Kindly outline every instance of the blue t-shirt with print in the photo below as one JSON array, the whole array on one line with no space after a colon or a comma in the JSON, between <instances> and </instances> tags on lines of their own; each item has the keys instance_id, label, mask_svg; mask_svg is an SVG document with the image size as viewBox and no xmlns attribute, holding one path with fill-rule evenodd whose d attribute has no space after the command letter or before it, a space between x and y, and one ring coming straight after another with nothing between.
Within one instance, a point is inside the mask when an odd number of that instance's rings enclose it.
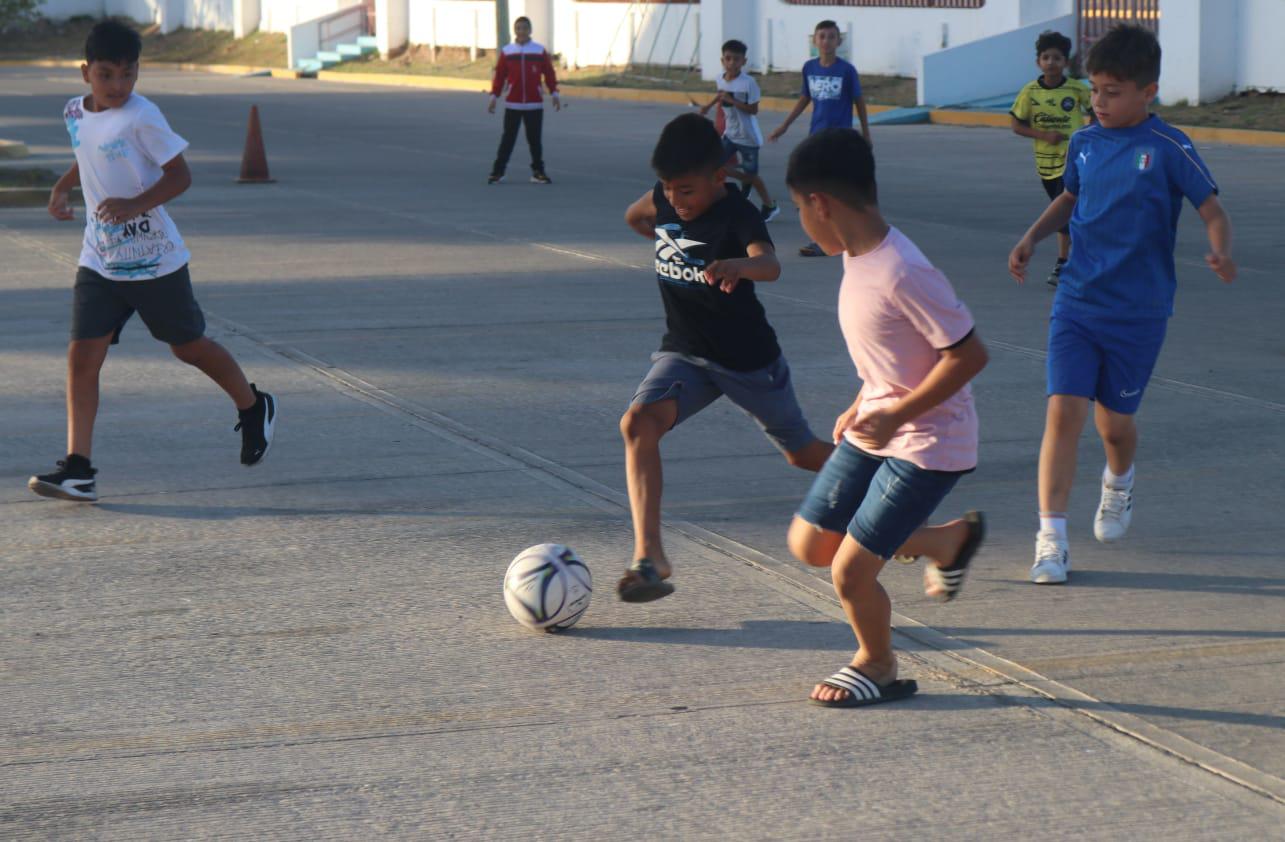
<instances>
[{"instance_id":1,"label":"blue t-shirt with print","mask_svg":"<svg viewBox=\"0 0 1285 842\"><path fill-rule=\"evenodd\" d=\"M1065 190L1077 198L1070 225L1072 245L1069 261L1061 271L1053 311L1112 318L1166 318L1172 315L1176 278L1173 256L1178 222L1184 196L1196 208L1219 190L1211 174L1184 133L1153 115L1137 126L1115 130L1094 124L1071 135L1064 178Z\"/></svg>"},{"instance_id":2,"label":"blue t-shirt with print","mask_svg":"<svg viewBox=\"0 0 1285 842\"><path fill-rule=\"evenodd\" d=\"M811 121L810 134L831 127L853 128L853 105L862 92L859 77L855 67L844 59L836 57L835 62L827 67L822 65L819 59L815 58L805 63L803 70L802 94L811 98L813 107Z\"/></svg>"}]
</instances>

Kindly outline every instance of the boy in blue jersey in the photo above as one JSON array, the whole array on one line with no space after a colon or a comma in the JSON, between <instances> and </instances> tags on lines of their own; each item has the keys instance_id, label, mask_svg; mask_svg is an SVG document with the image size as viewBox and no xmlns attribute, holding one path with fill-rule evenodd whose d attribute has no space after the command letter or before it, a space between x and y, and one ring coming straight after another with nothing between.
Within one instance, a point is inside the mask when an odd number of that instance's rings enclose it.
<instances>
[{"instance_id":1,"label":"boy in blue jersey","mask_svg":"<svg viewBox=\"0 0 1285 842\"><path fill-rule=\"evenodd\" d=\"M805 63L802 73L803 79L800 99L785 120L768 136L771 142L776 142L811 103L813 108L809 135L827 128L853 128L852 110L856 111L864 138L873 148L868 121L867 107L863 96L858 72L854 66L836 55L842 39L838 24L832 20L823 20L815 27L813 39L819 56ZM799 249L802 256L825 256L824 252L814 241Z\"/></svg>"},{"instance_id":2,"label":"boy in blue jersey","mask_svg":"<svg viewBox=\"0 0 1285 842\"><path fill-rule=\"evenodd\" d=\"M1206 262L1221 280L1231 283L1237 272L1231 256L1231 225L1217 197L1218 188L1187 136L1147 112L1157 93L1161 53L1155 36L1138 26L1118 26L1094 44L1086 61L1098 123L1071 135L1064 178L1065 187L1009 255L1009 272L1021 284L1037 243L1070 222L1072 243L1069 261L1062 270L1051 315L1047 366L1049 399L1039 465L1040 526L1030 578L1036 584L1066 583L1070 565L1066 528L1066 511L1075 470L1077 442L1092 401L1097 401L1093 415L1107 455L1101 498L1094 524L1095 537L1105 543L1123 538L1131 521L1137 430L1133 419L1160 351L1176 288L1173 252L1183 197L1193 204L1205 225L1210 247Z\"/></svg>"}]
</instances>

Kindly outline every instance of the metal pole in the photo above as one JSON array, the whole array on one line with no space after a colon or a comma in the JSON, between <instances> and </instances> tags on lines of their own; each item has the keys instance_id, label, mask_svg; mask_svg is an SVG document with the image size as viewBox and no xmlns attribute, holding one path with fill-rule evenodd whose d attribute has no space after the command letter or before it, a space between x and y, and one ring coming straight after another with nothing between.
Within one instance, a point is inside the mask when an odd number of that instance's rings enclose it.
<instances>
[{"instance_id":1,"label":"metal pole","mask_svg":"<svg viewBox=\"0 0 1285 842\"><path fill-rule=\"evenodd\" d=\"M510 28L508 0L495 0L496 28L497 50L510 43Z\"/></svg>"}]
</instances>

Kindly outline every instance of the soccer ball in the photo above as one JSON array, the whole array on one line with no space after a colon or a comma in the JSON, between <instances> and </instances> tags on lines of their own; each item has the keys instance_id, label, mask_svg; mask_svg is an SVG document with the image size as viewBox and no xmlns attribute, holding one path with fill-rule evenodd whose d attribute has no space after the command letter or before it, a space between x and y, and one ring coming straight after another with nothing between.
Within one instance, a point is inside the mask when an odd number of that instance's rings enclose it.
<instances>
[{"instance_id":1,"label":"soccer ball","mask_svg":"<svg viewBox=\"0 0 1285 842\"><path fill-rule=\"evenodd\" d=\"M504 578L503 591L507 609L519 623L534 630L559 631L573 626L588 608L592 592L592 579L589 569L573 550L561 544L546 543L529 547L517 555L510 564Z\"/></svg>"}]
</instances>

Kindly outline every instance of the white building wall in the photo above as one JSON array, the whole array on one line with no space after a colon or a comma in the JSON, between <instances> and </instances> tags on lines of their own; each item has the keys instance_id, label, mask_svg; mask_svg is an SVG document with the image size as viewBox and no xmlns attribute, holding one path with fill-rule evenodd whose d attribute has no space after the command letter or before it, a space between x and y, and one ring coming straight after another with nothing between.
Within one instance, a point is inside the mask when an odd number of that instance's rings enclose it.
<instances>
[{"instance_id":1,"label":"white building wall","mask_svg":"<svg viewBox=\"0 0 1285 842\"><path fill-rule=\"evenodd\" d=\"M926 55L922 59L920 71L916 73L919 104L944 106L968 103L1002 94L1015 93L1040 73L1036 65L1034 45L1042 30L1053 29L1076 41L1075 16L1066 15Z\"/></svg>"},{"instance_id":2,"label":"white building wall","mask_svg":"<svg viewBox=\"0 0 1285 842\"><path fill-rule=\"evenodd\" d=\"M299 23L317 18L339 10L353 4L353 0L261 0L261 10L260 29L271 32L288 33L291 27Z\"/></svg>"},{"instance_id":3,"label":"white building wall","mask_svg":"<svg viewBox=\"0 0 1285 842\"><path fill-rule=\"evenodd\" d=\"M1241 8L1234 42L1237 60L1236 75L1238 88L1273 89L1285 92L1285 52L1282 48L1282 38L1285 31L1285 2L1281 0L1240 0Z\"/></svg>"}]
</instances>

